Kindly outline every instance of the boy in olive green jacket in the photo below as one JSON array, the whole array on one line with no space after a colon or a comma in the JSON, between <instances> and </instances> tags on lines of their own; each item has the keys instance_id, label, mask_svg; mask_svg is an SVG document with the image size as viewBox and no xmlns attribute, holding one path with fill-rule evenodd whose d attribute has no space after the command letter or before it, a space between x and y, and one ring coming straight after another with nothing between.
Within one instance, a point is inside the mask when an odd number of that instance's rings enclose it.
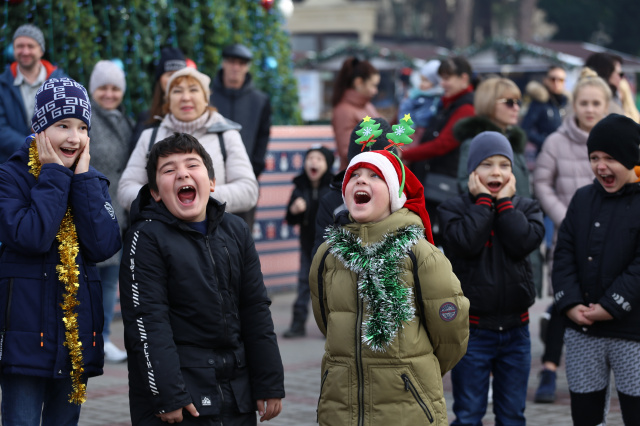
<instances>
[{"instance_id":1,"label":"boy in olive green jacket","mask_svg":"<svg viewBox=\"0 0 640 426\"><path fill-rule=\"evenodd\" d=\"M342 191L348 210L336 217L337 225L327 231L327 238L314 257L310 275L310 282L314 315L319 328L327 338L322 365L322 382L318 407L319 424L411 425L422 424L447 425L447 413L441 377L455 365L466 352L469 328L468 317L469 301L464 297L458 280L445 256L433 245L429 218L424 205L423 187L415 176L389 151L368 151L353 158L346 171Z\"/></svg>"}]
</instances>

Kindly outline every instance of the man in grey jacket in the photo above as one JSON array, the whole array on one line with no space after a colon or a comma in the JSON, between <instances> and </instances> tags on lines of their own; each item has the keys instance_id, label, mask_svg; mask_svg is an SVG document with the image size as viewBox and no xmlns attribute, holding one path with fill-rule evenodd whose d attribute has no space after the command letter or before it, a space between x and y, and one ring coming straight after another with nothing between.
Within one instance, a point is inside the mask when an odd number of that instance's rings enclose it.
<instances>
[{"instance_id":1,"label":"man in grey jacket","mask_svg":"<svg viewBox=\"0 0 640 426\"><path fill-rule=\"evenodd\" d=\"M251 75L249 71L250 63L253 58L251 50L242 44L234 44L224 48L222 52L223 59L221 68L212 82L210 103L226 118L239 123L242 127L240 133L257 179L265 167L265 159L271 124L271 106L268 96L253 85ZM249 225L252 230L255 217L255 206L252 210L239 214Z\"/></svg>"}]
</instances>

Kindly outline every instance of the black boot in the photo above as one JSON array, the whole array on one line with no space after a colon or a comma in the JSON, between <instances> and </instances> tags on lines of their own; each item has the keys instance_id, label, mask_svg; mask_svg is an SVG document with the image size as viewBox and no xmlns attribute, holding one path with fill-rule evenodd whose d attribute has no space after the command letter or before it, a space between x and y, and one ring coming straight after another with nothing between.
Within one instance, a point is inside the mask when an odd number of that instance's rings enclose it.
<instances>
[{"instance_id":1,"label":"black boot","mask_svg":"<svg viewBox=\"0 0 640 426\"><path fill-rule=\"evenodd\" d=\"M304 322L294 321L291 326L288 330L284 332L283 336L286 338L291 338L304 337L306 334Z\"/></svg>"}]
</instances>

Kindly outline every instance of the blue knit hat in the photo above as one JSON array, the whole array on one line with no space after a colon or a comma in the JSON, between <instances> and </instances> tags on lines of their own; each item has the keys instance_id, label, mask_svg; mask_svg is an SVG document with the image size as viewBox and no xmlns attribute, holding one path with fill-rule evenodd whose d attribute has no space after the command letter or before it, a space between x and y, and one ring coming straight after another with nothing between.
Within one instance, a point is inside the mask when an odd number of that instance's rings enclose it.
<instances>
[{"instance_id":1,"label":"blue knit hat","mask_svg":"<svg viewBox=\"0 0 640 426\"><path fill-rule=\"evenodd\" d=\"M485 131L475 136L470 143L469 154L467 164L467 168L468 174L471 174L478 166L482 161L489 157L496 155L501 155L509 159L512 165L514 164L513 155L513 151L510 143L504 135L498 132L490 131Z\"/></svg>"},{"instance_id":2,"label":"blue knit hat","mask_svg":"<svg viewBox=\"0 0 640 426\"><path fill-rule=\"evenodd\" d=\"M81 120L86 123L90 130L91 124L91 109L89 97L86 90L83 86L72 79L66 78L52 78L46 81L37 92L35 101L34 114L31 120L32 128L34 132L38 133L43 131L50 126L59 121L66 118L76 118Z\"/></svg>"}]
</instances>

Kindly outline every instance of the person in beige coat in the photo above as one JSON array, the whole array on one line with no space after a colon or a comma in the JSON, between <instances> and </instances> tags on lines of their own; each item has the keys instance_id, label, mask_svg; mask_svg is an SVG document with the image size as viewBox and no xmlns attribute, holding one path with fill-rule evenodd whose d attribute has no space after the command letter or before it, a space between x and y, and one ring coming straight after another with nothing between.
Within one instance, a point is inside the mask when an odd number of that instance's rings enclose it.
<instances>
[{"instance_id":1,"label":"person in beige coat","mask_svg":"<svg viewBox=\"0 0 640 426\"><path fill-rule=\"evenodd\" d=\"M553 221L554 231L551 252L547 257L550 271L552 266L553 251L560 226L566 214L570 201L578 189L591 183L594 177L589 160L587 141L590 131L608 112L612 93L607 83L589 68L584 68L573 90L573 112L567 116L560 127L546 139L538 156L533 176L534 192L545 213ZM540 403L555 402L555 391L556 371L559 365L562 353L564 329L563 318L555 309L551 308L551 315L544 338L545 350L542 359L543 369L540 375L540 384L533 399Z\"/></svg>"},{"instance_id":2,"label":"person in beige coat","mask_svg":"<svg viewBox=\"0 0 640 426\"><path fill-rule=\"evenodd\" d=\"M441 377L465 355L469 333L469 301L465 297L449 262L440 250L433 245L429 219L424 204L423 186L389 151L371 151L354 156L347 169L341 190L348 209L337 216L338 226L329 228L328 236L315 255L310 274L310 285L314 316L321 331L327 337L322 365L322 377L318 408L318 422L322 425L447 425L447 412Z\"/></svg>"},{"instance_id":3,"label":"person in beige coat","mask_svg":"<svg viewBox=\"0 0 640 426\"><path fill-rule=\"evenodd\" d=\"M187 67L174 73L168 81L164 109L166 114L158 127L146 129L141 135L123 173L118 186L118 200L125 209L129 210L132 203L136 198L140 189L147 181L145 168L147 155L153 143L160 141L176 132L189 134L195 137L205 148L211 157L216 176L216 188L211 197L226 204L226 211L232 213L244 212L254 207L258 199L258 183L244 145L238 131L239 125L225 118L209 105L210 92L209 90L210 78L194 69Z\"/></svg>"}]
</instances>

